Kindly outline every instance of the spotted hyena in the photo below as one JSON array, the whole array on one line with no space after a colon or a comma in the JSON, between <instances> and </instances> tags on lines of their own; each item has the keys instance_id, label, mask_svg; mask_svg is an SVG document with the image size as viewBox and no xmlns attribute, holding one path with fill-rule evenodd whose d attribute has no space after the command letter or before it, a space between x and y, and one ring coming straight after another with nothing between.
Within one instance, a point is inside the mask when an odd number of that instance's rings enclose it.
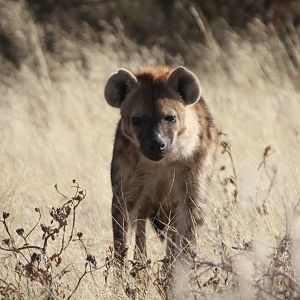
<instances>
[{"instance_id":1,"label":"spotted hyena","mask_svg":"<svg viewBox=\"0 0 300 300\"><path fill-rule=\"evenodd\" d=\"M204 100L200 95L200 87L197 77L190 71L183 67L179 67L173 70L166 67L159 66L144 69L138 73L134 74L125 69L120 69L108 79L105 89L105 99L112 106L120 109L121 116L116 132L111 169L111 177L113 194L112 205L112 219L115 257L122 261L126 253L126 235L129 226L136 225L136 236L135 255L146 255L146 246L145 223L148 218L161 238L167 237L167 255L171 255L175 251L190 249L195 242L195 230L203 221L201 206L206 200L207 189L211 176L216 146L217 132L212 117Z\"/></svg>"}]
</instances>

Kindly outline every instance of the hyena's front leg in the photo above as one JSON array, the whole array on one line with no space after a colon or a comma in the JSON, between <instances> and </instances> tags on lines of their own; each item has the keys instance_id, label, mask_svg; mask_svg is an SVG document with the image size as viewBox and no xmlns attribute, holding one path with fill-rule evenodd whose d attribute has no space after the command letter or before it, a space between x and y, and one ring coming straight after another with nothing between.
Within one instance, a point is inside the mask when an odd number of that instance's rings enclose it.
<instances>
[{"instance_id":1,"label":"hyena's front leg","mask_svg":"<svg viewBox=\"0 0 300 300\"><path fill-rule=\"evenodd\" d=\"M125 256L126 256L127 249L126 244L126 236L128 228L128 220L125 207L126 207L124 203L123 205L120 200L115 196L114 195L112 202L112 225L113 229L114 251L114 256L117 262L123 264Z\"/></svg>"},{"instance_id":2,"label":"hyena's front leg","mask_svg":"<svg viewBox=\"0 0 300 300\"><path fill-rule=\"evenodd\" d=\"M136 221L137 222L136 229L136 237L134 255L134 259L137 260L143 259L147 257L146 244L146 220L144 214L143 214L140 212L139 211L138 217Z\"/></svg>"},{"instance_id":3,"label":"hyena's front leg","mask_svg":"<svg viewBox=\"0 0 300 300\"><path fill-rule=\"evenodd\" d=\"M140 201L144 204L139 208L136 221L136 236L135 243L134 258L137 260L145 259L147 256L147 252L146 247L147 249L146 242L146 220L149 216L149 209L151 208L146 204L151 202L151 200L147 197L146 197Z\"/></svg>"}]
</instances>

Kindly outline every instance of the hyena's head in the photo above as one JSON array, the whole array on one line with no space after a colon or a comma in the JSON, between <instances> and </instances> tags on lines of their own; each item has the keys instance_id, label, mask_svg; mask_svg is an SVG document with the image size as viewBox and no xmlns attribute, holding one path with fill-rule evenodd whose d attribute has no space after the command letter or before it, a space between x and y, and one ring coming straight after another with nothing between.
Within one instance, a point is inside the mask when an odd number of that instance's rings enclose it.
<instances>
[{"instance_id":1,"label":"hyena's head","mask_svg":"<svg viewBox=\"0 0 300 300\"><path fill-rule=\"evenodd\" d=\"M172 71L165 67L154 67L134 75L126 69L120 69L108 79L105 89L105 97L108 103L114 107L120 108L121 112L121 127L123 132L145 157L151 160L157 161L173 154L175 150L178 137L186 131L187 118L186 113L187 106L197 102L200 96L200 87L197 77L191 72L183 67L179 67Z\"/></svg>"}]
</instances>

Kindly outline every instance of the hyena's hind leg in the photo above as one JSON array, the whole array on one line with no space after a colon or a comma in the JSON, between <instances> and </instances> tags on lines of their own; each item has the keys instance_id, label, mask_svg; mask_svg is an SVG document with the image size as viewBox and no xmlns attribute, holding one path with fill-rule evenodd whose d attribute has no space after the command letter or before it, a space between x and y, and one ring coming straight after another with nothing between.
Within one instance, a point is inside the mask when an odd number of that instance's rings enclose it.
<instances>
[{"instance_id":1,"label":"hyena's hind leg","mask_svg":"<svg viewBox=\"0 0 300 300\"><path fill-rule=\"evenodd\" d=\"M196 247L196 239L195 224L192 211L187 207L183 207L181 213L177 217L175 223L175 227L176 231L175 240L174 240L177 246L176 248L179 253L177 253L178 259L183 260L189 260L193 257L193 253L195 253Z\"/></svg>"},{"instance_id":2,"label":"hyena's hind leg","mask_svg":"<svg viewBox=\"0 0 300 300\"><path fill-rule=\"evenodd\" d=\"M126 208L126 205L119 200L116 196L114 196L112 202L112 225L113 229L114 251L114 257L117 263L123 264L125 258L127 253L126 238L127 233L128 229L128 220Z\"/></svg>"},{"instance_id":3,"label":"hyena's hind leg","mask_svg":"<svg viewBox=\"0 0 300 300\"><path fill-rule=\"evenodd\" d=\"M191 267L193 248L195 248L196 238L191 214L188 209L181 208L181 211L174 216L170 225L167 231L167 246L166 255L164 262L163 269L165 273L166 279L165 291L166 299L187 299L190 291L189 280L189 271Z\"/></svg>"}]
</instances>

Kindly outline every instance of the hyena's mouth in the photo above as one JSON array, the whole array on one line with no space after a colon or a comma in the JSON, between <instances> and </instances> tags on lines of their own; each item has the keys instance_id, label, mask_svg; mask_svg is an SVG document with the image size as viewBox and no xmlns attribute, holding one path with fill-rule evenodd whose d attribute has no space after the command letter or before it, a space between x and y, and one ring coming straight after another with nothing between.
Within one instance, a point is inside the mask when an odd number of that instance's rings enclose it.
<instances>
[{"instance_id":1,"label":"hyena's mouth","mask_svg":"<svg viewBox=\"0 0 300 300\"><path fill-rule=\"evenodd\" d=\"M155 161L159 161L163 159L164 159L168 152L169 151L159 152L149 152L145 151L142 149L140 149L141 154L150 160Z\"/></svg>"},{"instance_id":2,"label":"hyena's mouth","mask_svg":"<svg viewBox=\"0 0 300 300\"><path fill-rule=\"evenodd\" d=\"M159 161L161 160L166 156L162 154L156 155L158 154L144 154L147 158L153 161Z\"/></svg>"}]
</instances>

